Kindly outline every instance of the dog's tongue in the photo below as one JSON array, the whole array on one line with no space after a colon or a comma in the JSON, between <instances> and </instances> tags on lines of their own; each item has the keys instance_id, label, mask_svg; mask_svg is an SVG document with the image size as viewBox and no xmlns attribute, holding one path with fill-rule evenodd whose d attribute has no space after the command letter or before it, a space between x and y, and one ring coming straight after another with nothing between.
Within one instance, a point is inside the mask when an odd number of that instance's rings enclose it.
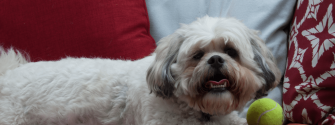
<instances>
[{"instance_id":1,"label":"dog's tongue","mask_svg":"<svg viewBox=\"0 0 335 125\"><path fill-rule=\"evenodd\" d=\"M225 85L225 87L229 87L229 81L227 79L223 79L218 82L216 81L209 81L206 83L206 87L209 88L210 88L211 85L215 86L220 85Z\"/></svg>"},{"instance_id":2,"label":"dog's tongue","mask_svg":"<svg viewBox=\"0 0 335 125\"><path fill-rule=\"evenodd\" d=\"M224 85L225 83L229 84L229 81L227 79L223 79L218 82L216 81L209 81L206 83L212 83L212 85Z\"/></svg>"}]
</instances>

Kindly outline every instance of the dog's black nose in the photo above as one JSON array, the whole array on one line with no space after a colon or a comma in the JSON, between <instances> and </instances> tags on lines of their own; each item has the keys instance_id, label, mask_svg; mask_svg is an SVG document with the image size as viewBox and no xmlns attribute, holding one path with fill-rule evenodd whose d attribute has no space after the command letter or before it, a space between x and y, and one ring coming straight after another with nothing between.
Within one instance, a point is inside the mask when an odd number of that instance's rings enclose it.
<instances>
[{"instance_id":1,"label":"dog's black nose","mask_svg":"<svg viewBox=\"0 0 335 125\"><path fill-rule=\"evenodd\" d=\"M216 55L213 56L206 62L211 65L211 67L215 68L219 68L223 65L224 61L220 56Z\"/></svg>"}]
</instances>

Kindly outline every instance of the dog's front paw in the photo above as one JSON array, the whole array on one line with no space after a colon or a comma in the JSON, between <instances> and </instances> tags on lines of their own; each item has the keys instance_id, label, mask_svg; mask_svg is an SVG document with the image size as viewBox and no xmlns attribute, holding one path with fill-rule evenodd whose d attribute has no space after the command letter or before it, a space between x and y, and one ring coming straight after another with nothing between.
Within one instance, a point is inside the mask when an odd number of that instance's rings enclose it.
<instances>
[{"instance_id":1,"label":"dog's front paw","mask_svg":"<svg viewBox=\"0 0 335 125\"><path fill-rule=\"evenodd\" d=\"M248 125L247 120L244 118L236 118L236 120L235 118L231 124L232 125Z\"/></svg>"}]
</instances>

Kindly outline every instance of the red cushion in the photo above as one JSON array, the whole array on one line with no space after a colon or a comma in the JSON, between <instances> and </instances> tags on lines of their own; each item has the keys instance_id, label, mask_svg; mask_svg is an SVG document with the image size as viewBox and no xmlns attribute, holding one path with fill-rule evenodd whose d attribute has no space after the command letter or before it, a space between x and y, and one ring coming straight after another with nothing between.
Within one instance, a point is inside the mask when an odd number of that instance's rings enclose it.
<instances>
[{"instance_id":1,"label":"red cushion","mask_svg":"<svg viewBox=\"0 0 335 125\"><path fill-rule=\"evenodd\" d=\"M153 51L156 46L154 39L149 35L149 21L146 7L145 0L32 0L0 0L0 46L7 48L11 46L22 51L24 51L30 55L32 61L47 60L56 60L67 56L76 57L95 57L110 58L133 59L138 59L148 55Z\"/></svg>"},{"instance_id":2,"label":"red cushion","mask_svg":"<svg viewBox=\"0 0 335 125\"><path fill-rule=\"evenodd\" d=\"M334 9L335 2L334 0L316 1L306 1L298 1L296 10L293 19L290 35L290 41L289 45L287 65L283 88L283 104L285 117L292 122L315 124L320 124L324 121L323 117L328 113L330 113L331 108L335 106L335 19L335 7ZM334 121L330 121L326 124L334 123L335 120L331 114L327 119Z\"/></svg>"}]
</instances>

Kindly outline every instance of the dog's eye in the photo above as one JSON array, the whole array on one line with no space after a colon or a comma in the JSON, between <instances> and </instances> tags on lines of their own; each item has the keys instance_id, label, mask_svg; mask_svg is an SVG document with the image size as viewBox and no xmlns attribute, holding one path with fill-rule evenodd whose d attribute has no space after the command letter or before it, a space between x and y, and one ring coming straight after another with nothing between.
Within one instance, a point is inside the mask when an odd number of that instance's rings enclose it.
<instances>
[{"instance_id":1,"label":"dog's eye","mask_svg":"<svg viewBox=\"0 0 335 125\"><path fill-rule=\"evenodd\" d=\"M225 53L229 55L230 57L234 58L238 56L238 54L236 50L232 48L227 48L226 50L225 48Z\"/></svg>"},{"instance_id":2,"label":"dog's eye","mask_svg":"<svg viewBox=\"0 0 335 125\"><path fill-rule=\"evenodd\" d=\"M193 60L194 59L198 60L202 58L204 54L204 52L197 52L199 53L195 53L197 54L193 56Z\"/></svg>"}]
</instances>

